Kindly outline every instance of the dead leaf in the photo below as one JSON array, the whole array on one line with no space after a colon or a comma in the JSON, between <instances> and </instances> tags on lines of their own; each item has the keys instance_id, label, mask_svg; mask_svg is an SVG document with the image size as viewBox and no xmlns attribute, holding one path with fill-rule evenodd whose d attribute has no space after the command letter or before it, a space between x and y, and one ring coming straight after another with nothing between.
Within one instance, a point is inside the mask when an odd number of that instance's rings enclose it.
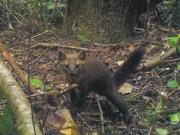
<instances>
[{"instance_id":1,"label":"dead leaf","mask_svg":"<svg viewBox=\"0 0 180 135\"><path fill-rule=\"evenodd\" d=\"M91 135L98 135L98 134L95 130L94 133L93 131Z\"/></svg>"},{"instance_id":2,"label":"dead leaf","mask_svg":"<svg viewBox=\"0 0 180 135\"><path fill-rule=\"evenodd\" d=\"M140 75L137 77L137 81L143 80L141 79L144 78Z\"/></svg>"},{"instance_id":3,"label":"dead leaf","mask_svg":"<svg viewBox=\"0 0 180 135\"><path fill-rule=\"evenodd\" d=\"M162 51L160 55L164 55L165 53L165 51Z\"/></svg>"},{"instance_id":4,"label":"dead leaf","mask_svg":"<svg viewBox=\"0 0 180 135\"><path fill-rule=\"evenodd\" d=\"M132 92L133 88L133 86L132 85L128 83L125 83L119 88L118 92L122 94L127 94Z\"/></svg>"},{"instance_id":5,"label":"dead leaf","mask_svg":"<svg viewBox=\"0 0 180 135\"><path fill-rule=\"evenodd\" d=\"M146 96L142 96L143 101L144 100L149 101L152 99L150 97Z\"/></svg>"},{"instance_id":6,"label":"dead leaf","mask_svg":"<svg viewBox=\"0 0 180 135\"><path fill-rule=\"evenodd\" d=\"M58 114L54 113L56 112L51 111L50 113L49 111L45 124L47 127L51 127L57 129L59 129L63 124L64 126L65 121L66 122L65 118L64 118Z\"/></svg>"},{"instance_id":7,"label":"dead leaf","mask_svg":"<svg viewBox=\"0 0 180 135\"><path fill-rule=\"evenodd\" d=\"M134 45L130 45L128 48L129 51L132 52L133 52L135 48Z\"/></svg>"},{"instance_id":8,"label":"dead leaf","mask_svg":"<svg viewBox=\"0 0 180 135\"><path fill-rule=\"evenodd\" d=\"M75 123L71 116L70 112L66 109L59 109L56 113L64 118L65 118L66 122L65 123L60 129L60 133L66 135L78 135L77 125Z\"/></svg>"},{"instance_id":9,"label":"dead leaf","mask_svg":"<svg viewBox=\"0 0 180 135\"><path fill-rule=\"evenodd\" d=\"M69 87L69 84L60 84L59 87L61 89L65 89Z\"/></svg>"},{"instance_id":10,"label":"dead leaf","mask_svg":"<svg viewBox=\"0 0 180 135\"><path fill-rule=\"evenodd\" d=\"M168 95L165 91L161 91L160 94L166 101L168 99Z\"/></svg>"},{"instance_id":11,"label":"dead leaf","mask_svg":"<svg viewBox=\"0 0 180 135\"><path fill-rule=\"evenodd\" d=\"M122 61L117 61L118 66L120 66L124 63L123 59Z\"/></svg>"}]
</instances>

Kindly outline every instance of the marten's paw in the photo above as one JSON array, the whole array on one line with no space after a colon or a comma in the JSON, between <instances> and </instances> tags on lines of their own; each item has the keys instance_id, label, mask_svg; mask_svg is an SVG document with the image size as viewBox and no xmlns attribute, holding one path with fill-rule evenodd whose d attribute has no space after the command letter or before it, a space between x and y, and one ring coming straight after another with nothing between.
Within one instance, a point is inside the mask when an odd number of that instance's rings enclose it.
<instances>
[{"instance_id":1,"label":"marten's paw","mask_svg":"<svg viewBox=\"0 0 180 135\"><path fill-rule=\"evenodd\" d=\"M123 120L126 125L129 126L130 123L131 125L132 119L133 116L129 114L128 114L124 116L123 115Z\"/></svg>"}]
</instances>

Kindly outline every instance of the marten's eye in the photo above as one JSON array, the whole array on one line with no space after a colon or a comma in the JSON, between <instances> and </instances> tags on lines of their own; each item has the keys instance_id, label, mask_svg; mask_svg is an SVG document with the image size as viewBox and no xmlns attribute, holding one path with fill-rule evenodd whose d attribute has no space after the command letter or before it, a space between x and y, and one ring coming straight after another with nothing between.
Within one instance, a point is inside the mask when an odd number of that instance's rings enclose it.
<instances>
[{"instance_id":1,"label":"marten's eye","mask_svg":"<svg viewBox=\"0 0 180 135\"><path fill-rule=\"evenodd\" d=\"M79 67L80 63L79 65L79 62L76 62L75 65L77 67Z\"/></svg>"}]
</instances>

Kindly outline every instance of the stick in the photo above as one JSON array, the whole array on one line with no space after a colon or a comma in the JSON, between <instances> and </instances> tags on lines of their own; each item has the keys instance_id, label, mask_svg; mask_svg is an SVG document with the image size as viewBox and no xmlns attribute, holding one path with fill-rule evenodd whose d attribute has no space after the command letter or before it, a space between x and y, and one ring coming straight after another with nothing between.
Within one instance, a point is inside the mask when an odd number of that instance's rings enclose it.
<instances>
[{"instance_id":1,"label":"stick","mask_svg":"<svg viewBox=\"0 0 180 135\"><path fill-rule=\"evenodd\" d=\"M19 79L20 79L23 84L23 85L27 87L28 85L28 81L26 77L27 76L25 72L19 68L19 67L13 58L10 54L6 49L1 41L0 42L0 51L3 55L4 57L10 65L16 74ZM30 87L30 92L34 94L38 92L31 86Z\"/></svg>"},{"instance_id":2,"label":"stick","mask_svg":"<svg viewBox=\"0 0 180 135\"><path fill-rule=\"evenodd\" d=\"M171 48L163 55L161 55L156 59L149 61L144 64L143 65L141 69L139 69L144 71L149 70L156 66L161 64L164 60L171 56L176 52L176 48Z\"/></svg>"},{"instance_id":3,"label":"stick","mask_svg":"<svg viewBox=\"0 0 180 135\"><path fill-rule=\"evenodd\" d=\"M56 48L60 47L74 49L88 51L97 52L100 50L97 50L85 48L72 46L62 45L55 44L43 43L38 43L36 44L31 47L32 49L43 48Z\"/></svg>"}]
</instances>

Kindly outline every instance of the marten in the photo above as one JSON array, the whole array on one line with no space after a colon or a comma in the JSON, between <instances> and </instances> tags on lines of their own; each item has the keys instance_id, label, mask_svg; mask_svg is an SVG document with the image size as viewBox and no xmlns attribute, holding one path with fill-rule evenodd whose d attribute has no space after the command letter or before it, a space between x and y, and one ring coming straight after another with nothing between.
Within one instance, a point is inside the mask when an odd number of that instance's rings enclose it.
<instances>
[{"instance_id":1,"label":"marten","mask_svg":"<svg viewBox=\"0 0 180 135\"><path fill-rule=\"evenodd\" d=\"M70 84L74 83L79 84L78 91L77 89L71 90L70 95L72 103L76 103L76 105L81 106L83 105L85 99L88 95L90 91L92 91L100 95L105 96L107 100L108 100L117 107L120 113L122 113L123 117L123 121L127 124L129 123L130 117L128 109L128 105L127 103L123 98L117 91L117 88L127 80L130 75L130 74L134 73L142 58L144 53L144 49L143 48L140 48L136 49L118 69L118 70L113 73L108 69L107 65L100 60L96 58L92 58L90 57L86 58L86 54L85 51L83 51L79 53L71 53L65 54L61 51L59 51L59 53L58 66L63 68L63 70L65 73Z\"/></svg>"}]
</instances>

